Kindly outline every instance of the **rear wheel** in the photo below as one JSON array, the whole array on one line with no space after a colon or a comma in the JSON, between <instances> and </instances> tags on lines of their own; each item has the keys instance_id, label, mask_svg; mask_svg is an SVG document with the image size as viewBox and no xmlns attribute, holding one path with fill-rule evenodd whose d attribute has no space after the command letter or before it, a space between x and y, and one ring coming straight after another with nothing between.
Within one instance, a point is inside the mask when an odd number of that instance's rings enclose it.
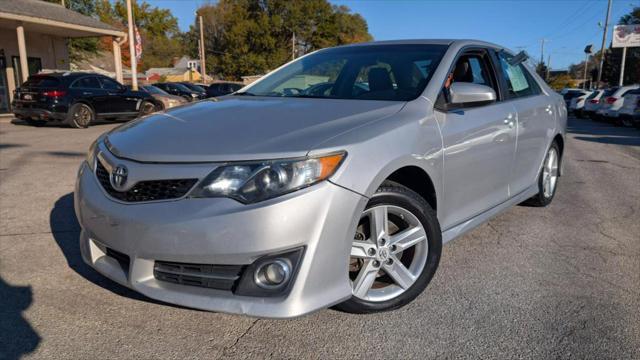
<instances>
[{"instance_id":1,"label":"rear wheel","mask_svg":"<svg viewBox=\"0 0 640 360\"><path fill-rule=\"evenodd\" d=\"M352 286L353 295L350 299L336 306L340 310L355 313L369 313L392 310L404 306L418 296L426 287L434 275L439 262L442 244L440 228L434 211L424 199L410 189L393 182L385 182L371 199L361 217L352 245L348 271Z\"/></svg>"},{"instance_id":2,"label":"rear wheel","mask_svg":"<svg viewBox=\"0 0 640 360\"><path fill-rule=\"evenodd\" d=\"M539 192L533 197L524 202L525 205L540 207L543 207L549 205L553 199L556 189L559 176L560 156L559 146L554 142L548 151L538 178L538 184Z\"/></svg>"},{"instance_id":3,"label":"rear wheel","mask_svg":"<svg viewBox=\"0 0 640 360\"><path fill-rule=\"evenodd\" d=\"M75 128L87 128L94 120L94 114L92 109L88 105L80 103L77 103L72 106L67 116L66 122L70 127Z\"/></svg>"}]
</instances>

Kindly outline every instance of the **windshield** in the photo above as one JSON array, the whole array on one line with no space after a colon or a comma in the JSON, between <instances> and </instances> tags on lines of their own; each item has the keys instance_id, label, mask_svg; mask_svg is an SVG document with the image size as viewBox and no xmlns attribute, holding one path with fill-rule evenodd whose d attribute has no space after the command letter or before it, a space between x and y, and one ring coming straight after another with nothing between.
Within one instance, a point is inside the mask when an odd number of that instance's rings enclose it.
<instances>
[{"instance_id":1,"label":"windshield","mask_svg":"<svg viewBox=\"0 0 640 360\"><path fill-rule=\"evenodd\" d=\"M375 100L408 101L417 98L423 91L447 48L445 45L387 45L355 46L322 50L298 60L271 74L240 94L275 97L300 97Z\"/></svg>"},{"instance_id":2,"label":"windshield","mask_svg":"<svg viewBox=\"0 0 640 360\"><path fill-rule=\"evenodd\" d=\"M142 87L145 91L151 94L165 95L169 95L168 93L161 89L157 87L150 85L146 85Z\"/></svg>"}]
</instances>

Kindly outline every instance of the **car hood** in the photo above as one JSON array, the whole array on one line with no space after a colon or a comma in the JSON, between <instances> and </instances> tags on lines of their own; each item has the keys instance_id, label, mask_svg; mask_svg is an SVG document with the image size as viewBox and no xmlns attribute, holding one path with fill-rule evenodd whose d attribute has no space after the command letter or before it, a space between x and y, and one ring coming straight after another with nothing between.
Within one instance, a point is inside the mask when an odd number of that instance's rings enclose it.
<instances>
[{"instance_id":1,"label":"car hood","mask_svg":"<svg viewBox=\"0 0 640 360\"><path fill-rule=\"evenodd\" d=\"M383 101L255 97L249 98L230 96L217 101L205 100L138 119L115 129L108 134L108 147L117 156L144 162L204 162L235 161L303 156L317 145L328 139L368 123L396 113L404 106L404 102Z\"/></svg>"}]
</instances>

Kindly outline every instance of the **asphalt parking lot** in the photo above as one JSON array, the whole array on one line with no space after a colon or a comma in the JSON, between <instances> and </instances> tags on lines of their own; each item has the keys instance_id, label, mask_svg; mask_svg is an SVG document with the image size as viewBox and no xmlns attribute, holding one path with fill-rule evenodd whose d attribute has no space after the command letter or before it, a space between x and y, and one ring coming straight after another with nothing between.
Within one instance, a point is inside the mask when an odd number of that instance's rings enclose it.
<instances>
[{"instance_id":1,"label":"asphalt parking lot","mask_svg":"<svg viewBox=\"0 0 640 360\"><path fill-rule=\"evenodd\" d=\"M50 358L339 358L547 358L639 359L640 351L640 131L571 118L563 174L554 203L548 208L515 207L469 234L445 246L439 270L427 291L402 310L376 315L351 315L328 309L294 320L266 320L186 309L152 301L102 277L82 262L77 244L79 227L73 211L73 187L77 169L91 141L115 125L98 125L85 130L51 127L29 127L18 123L0 122L0 359L21 357Z\"/></svg>"}]
</instances>

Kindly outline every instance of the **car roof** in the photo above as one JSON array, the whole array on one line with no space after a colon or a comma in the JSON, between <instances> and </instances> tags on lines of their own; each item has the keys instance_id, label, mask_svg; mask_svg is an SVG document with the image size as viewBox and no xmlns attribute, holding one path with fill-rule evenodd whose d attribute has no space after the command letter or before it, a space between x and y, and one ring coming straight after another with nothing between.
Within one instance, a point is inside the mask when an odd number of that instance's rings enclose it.
<instances>
[{"instance_id":1,"label":"car roof","mask_svg":"<svg viewBox=\"0 0 640 360\"><path fill-rule=\"evenodd\" d=\"M473 45L480 46L484 46L496 48L505 48L507 47L484 41L472 39L404 39L402 40L395 40L375 41L339 46L342 47L375 46L380 45L452 45L454 44L462 46L468 46Z\"/></svg>"}]
</instances>

